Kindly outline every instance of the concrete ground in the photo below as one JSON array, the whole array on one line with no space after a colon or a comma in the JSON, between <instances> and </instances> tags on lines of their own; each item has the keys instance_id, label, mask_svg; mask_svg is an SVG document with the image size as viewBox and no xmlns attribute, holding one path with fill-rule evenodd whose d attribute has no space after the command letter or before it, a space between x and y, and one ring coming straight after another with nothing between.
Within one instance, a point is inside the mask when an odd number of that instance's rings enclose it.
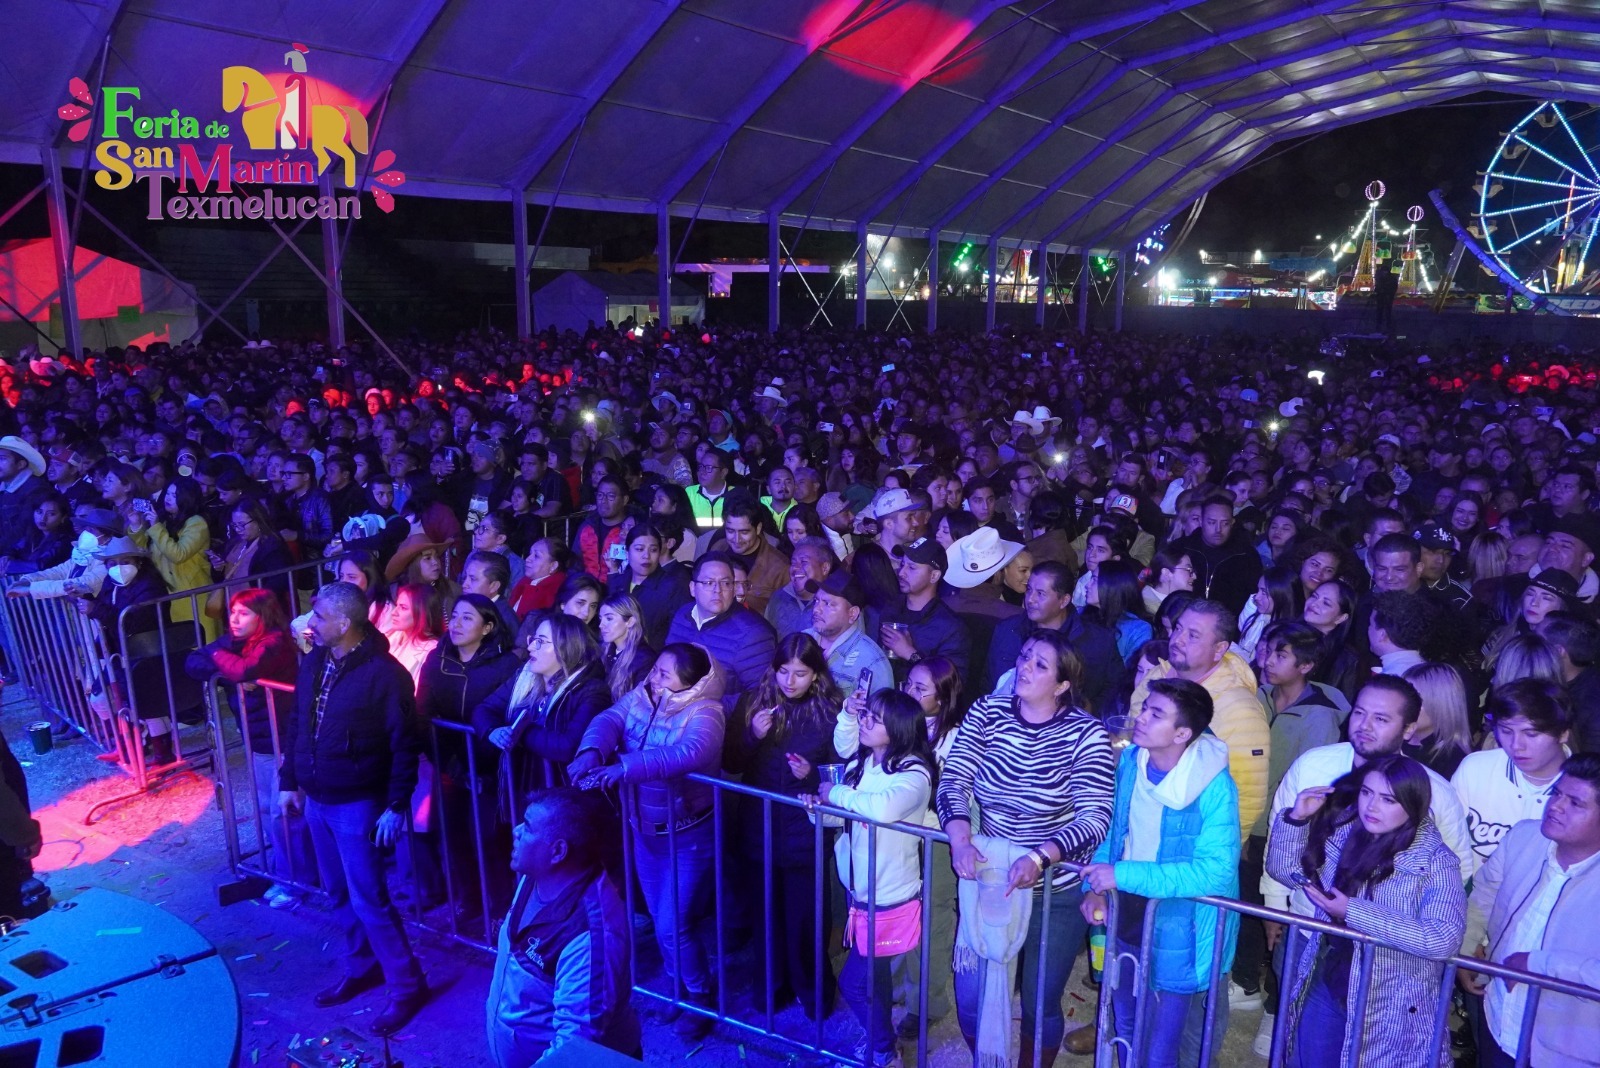
<instances>
[{"instance_id":1,"label":"concrete ground","mask_svg":"<svg viewBox=\"0 0 1600 1068\"><path fill-rule=\"evenodd\" d=\"M131 781L116 767L97 761L92 745L74 735L43 756L34 754L25 727L39 712L19 686L10 686L0 702L0 728L26 769L35 815L44 826L45 848L35 867L60 902L92 886L114 890L154 903L193 925L216 946L234 976L243 1007L240 1065L287 1065L292 1051L339 1026L367 1039L363 1024L381 1008L381 993L371 993L335 1010L317 1010L310 996L340 974L328 947L334 933L326 915L312 906L278 912L253 899L226 906L219 904L218 887L231 882L221 814L210 779L186 772L155 791L106 807L92 826L83 822L91 807L129 792ZM393 1057L407 1068L487 1068L490 1064L482 1035L490 957L422 930L413 939L436 997L391 1043ZM764 1068L825 1063L822 1058L724 1024L691 1049L665 1027L645 1023L646 1063ZM729 969L728 998L730 1013L757 1022L764 1012L753 1003L755 970L752 948L732 948ZM1259 1063L1249 1049L1260 1014L1240 1012L1235 1017L1214 1063L1227 1066ZM936 1068L962 1068L972 1062L950 1018L930 1031L928 1064ZM1069 1028L1092 1022L1097 993L1084 981L1082 959L1065 998ZM825 1045L846 1057L860 1030L842 1005L825 1023ZM815 1032L793 1005L776 1016L778 1032L809 1039ZM1089 1059L1062 1055L1058 1065L1089 1064ZM915 1042L901 1045L907 1063L914 1061ZM189 745L205 744L198 730ZM641 948L642 971L651 953Z\"/></svg>"}]
</instances>

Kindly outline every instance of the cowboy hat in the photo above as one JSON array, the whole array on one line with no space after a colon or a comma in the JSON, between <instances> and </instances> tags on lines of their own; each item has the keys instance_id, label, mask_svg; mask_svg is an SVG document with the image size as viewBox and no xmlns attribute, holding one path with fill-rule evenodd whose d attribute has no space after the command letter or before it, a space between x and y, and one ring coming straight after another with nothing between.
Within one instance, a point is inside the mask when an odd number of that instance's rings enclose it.
<instances>
[{"instance_id":1,"label":"cowboy hat","mask_svg":"<svg viewBox=\"0 0 1600 1068\"><path fill-rule=\"evenodd\" d=\"M37 449L23 438L13 435L0 436L0 450L7 451L14 453L26 461L32 474L36 476L42 476L45 472L46 464L44 458Z\"/></svg>"},{"instance_id":2,"label":"cowboy hat","mask_svg":"<svg viewBox=\"0 0 1600 1068\"><path fill-rule=\"evenodd\" d=\"M981 585L1007 565L1024 547L1021 543L1004 540L992 527L982 527L973 533L951 543L947 552L949 568L942 577L946 583L956 588L967 589Z\"/></svg>"},{"instance_id":3,"label":"cowboy hat","mask_svg":"<svg viewBox=\"0 0 1600 1068\"><path fill-rule=\"evenodd\" d=\"M390 582L395 582L404 574L414 560L424 552L430 549L443 550L450 543L433 541L424 533L410 534L402 541L385 568L385 579Z\"/></svg>"},{"instance_id":4,"label":"cowboy hat","mask_svg":"<svg viewBox=\"0 0 1600 1068\"><path fill-rule=\"evenodd\" d=\"M756 399L767 399L772 400L783 406L787 406L788 401L780 389L775 385L769 385L754 394Z\"/></svg>"},{"instance_id":5,"label":"cowboy hat","mask_svg":"<svg viewBox=\"0 0 1600 1068\"><path fill-rule=\"evenodd\" d=\"M1030 413L1020 410L1015 413L1010 422L1015 425L1021 425L1036 437L1043 437L1052 432L1063 421L1058 417L1054 417L1048 407L1038 406Z\"/></svg>"},{"instance_id":6,"label":"cowboy hat","mask_svg":"<svg viewBox=\"0 0 1600 1068\"><path fill-rule=\"evenodd\" d=\"M140 547L129 537L124 534L113 538L102 547L94 551L93 555L100 559L105 560L122 557L149 558L151 554L145 549Z\"/></svg>"}]
</instances>

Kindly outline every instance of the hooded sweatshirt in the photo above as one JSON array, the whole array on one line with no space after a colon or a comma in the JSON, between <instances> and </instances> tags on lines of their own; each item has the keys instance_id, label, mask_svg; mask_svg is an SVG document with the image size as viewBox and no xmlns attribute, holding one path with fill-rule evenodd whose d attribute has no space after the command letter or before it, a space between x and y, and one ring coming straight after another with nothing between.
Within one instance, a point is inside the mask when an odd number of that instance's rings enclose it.
<instances>
[{"instance_id":1,"label":"hooded sweatshirt","mask_svg":"<svg viewBox=\"0 0 1600 1068\"><path fill-rule=\"evenodd\" d=\"M1267 716L1258 699L1255 676L1244 660L1229 651L1215 669L1200 682L1213 699L1214 712L1210 730L1228 746L1230 771L1239 795L1240 825L1246 836L1267 806L1271 733ZM1130 708L1142 708L1150 680L1174 677L1176 673L1168 661L1162 660L1148 674L1145 682L1134 691Z\"/></svg>"},{"instance_id":2,"label":"hooded sweatshirt","mask_svg":"<svg viewBox=\"0 0 1600 1068\"><path fill-rule=\"evenodd\" d=\"M1152 947L1156 989L1190 994L1208 988L1216 927L1215 910L1188 899L1201 895L1237 896L1241 844L1238 795L1229 772L1229 746L1208 731L1188 746L1176 765L1156 782L1151 779L1148 751L1133 746L1123 752L1117 770L1111 831L1093 856L1096 863L1114 863L1118 889L1125 892L1124 906L1132 906L1135 896L1148 899L1157 910ZM1231 965L1238 919L1231 913L1224 920L1223 971Z\"/></svg>"}]
</instances>

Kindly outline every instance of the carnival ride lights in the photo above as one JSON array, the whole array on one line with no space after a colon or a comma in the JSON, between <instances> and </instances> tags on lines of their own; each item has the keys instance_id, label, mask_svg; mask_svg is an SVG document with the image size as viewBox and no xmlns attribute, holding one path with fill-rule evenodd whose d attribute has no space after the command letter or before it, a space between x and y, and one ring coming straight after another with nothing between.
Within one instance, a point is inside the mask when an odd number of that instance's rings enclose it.
<instances>
[{"instance_id":1,"label":"carnival ride lights","mask_svg":"<svg viewBox=\"0 0 1600 1068\"><path fill-rule=\"evenodd\" d=\"M1505 135L1475 187L1479 195L1478 211L1470 231L1500 268L1534 292L1548 294L1594 293L1600 290L1600 270L1591 270L1589 256L1600 222L1600 171L1593 160L1600 107L1546 101L1529 112Z\"/></svg>"}]
</instances>

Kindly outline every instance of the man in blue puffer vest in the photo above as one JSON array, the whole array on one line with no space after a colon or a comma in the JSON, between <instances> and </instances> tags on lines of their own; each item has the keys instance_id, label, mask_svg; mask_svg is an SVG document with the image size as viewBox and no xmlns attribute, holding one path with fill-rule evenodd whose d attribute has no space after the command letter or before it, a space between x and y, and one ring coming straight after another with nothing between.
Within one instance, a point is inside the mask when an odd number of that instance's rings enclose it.
<instances>
[{"instance_id":1,"label":"man in blue puffer vest","mask_svg":"<svg viewBox=\"0 0 1600 1068\"><path fill-rule=\"evenodd\" d=\"M1082 874L1090 889L1081 906L1091 923L1106 921L1106 891L1119 890L1116 930L1108 932L1108 953L1138 955L1148 908L1156 908L1148 956L1150 971L1144 990L1135 990L1129 973L1113 993L1112 1016L1117 1037L1132 1041L1137 998L1153 998L1141 1063L1156 1068L1198 1065L1217 926L1216 909L1186 899L1204 895L1237 897L1240 825L1237 789L1228 770L1228 746L1207 730L1214 711L1209 693L1198 684L1180 679L1154 680L1134 723L1133 745L1123 752L1117 768L1112 829ZM1231 967L1239 917L1231 912L1224 917L1221 974ZM1217 996L1215 1036L1226 1032L1228 1004L1225 976Z\"/></svg>"}]
</instances>

